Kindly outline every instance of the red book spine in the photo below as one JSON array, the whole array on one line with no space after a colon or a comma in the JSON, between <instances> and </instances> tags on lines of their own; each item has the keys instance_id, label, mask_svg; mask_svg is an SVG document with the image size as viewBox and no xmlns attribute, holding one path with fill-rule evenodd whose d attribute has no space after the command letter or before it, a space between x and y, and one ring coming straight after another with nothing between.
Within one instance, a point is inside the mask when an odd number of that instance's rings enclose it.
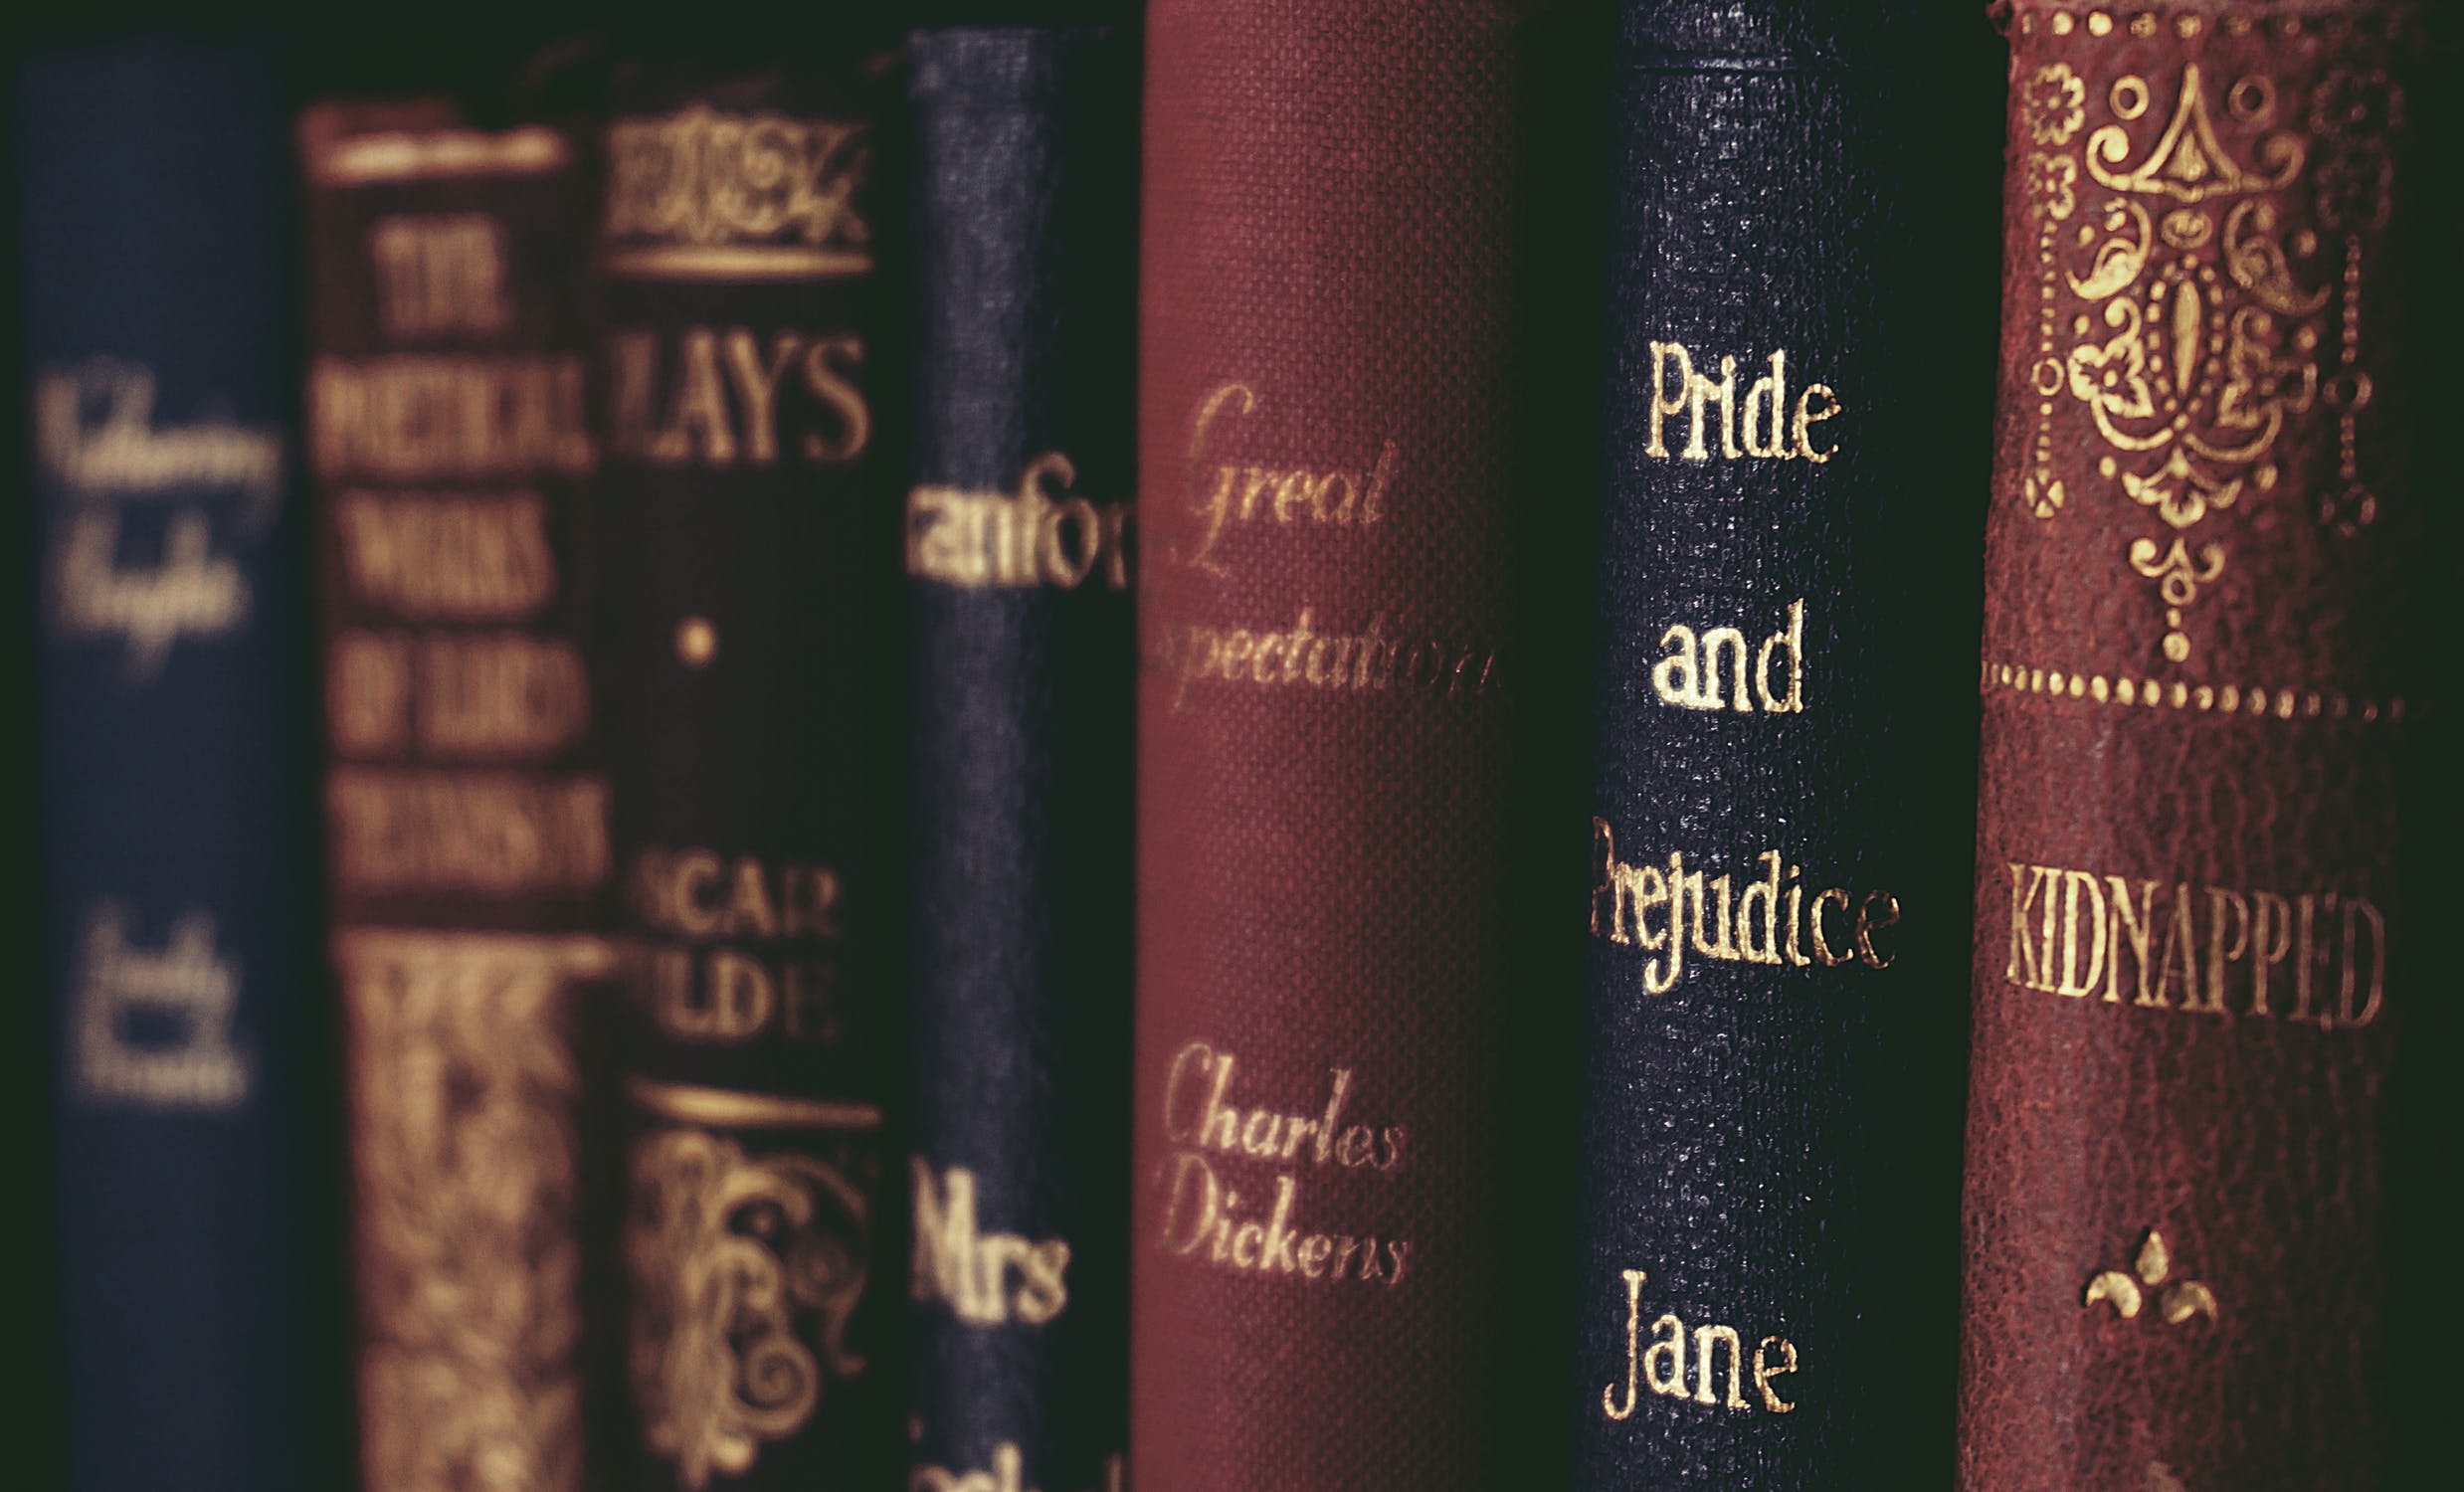
<instances>
[{"instance_id":1,"label":"red book spine","mask_svg":"<svg viewBox=\"0 0 2464 1492\"><path fill-rule=\"evenodd\" d=\"M2125 9L2027 2L2013 9L2003 366L1988 569L1960 1485L1978 1492L2201 1492L2377 1488L2386 1474L2385 1322L2391 1061L2410 1001L2438 995L2404 979L2409 908L2396 861L2407 741L2422 715L2403 623L2424 514L2404 459L2409 292L2395 247L2416 183L2405 159L2403 63L2416 48L2407 5L2200 3Z\"/></svg>"},{"instance_id":2,"label":"red book spine","mask_svg":"<svg viewBox=\"0 0 2464 1492\"><path fill-rule=\"evenodd\" d=\"M1505 930L1508 528L1518 498L1511 467L1514 100L1522 24L1511 7L1419 0L1169 0L1150 10L1141 375L1142 642L1131 1482L1167 1490L1486 1486L1499 1417L1485 1387L1507 1298L1500 1233L1503 1096L1495 1049L1510 986Z\"/></svg>"}]
</instances>

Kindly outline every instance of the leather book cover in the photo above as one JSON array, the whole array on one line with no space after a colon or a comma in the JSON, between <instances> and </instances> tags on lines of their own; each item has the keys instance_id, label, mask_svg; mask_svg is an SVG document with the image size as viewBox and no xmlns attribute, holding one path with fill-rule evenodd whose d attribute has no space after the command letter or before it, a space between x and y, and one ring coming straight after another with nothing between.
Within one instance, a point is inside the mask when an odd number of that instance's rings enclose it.
<instances>
[{"instance_id":1,"label":"leather book cover","mask_svg":"<svg viewBox=\"0 0 2464 1492\"><path fill-rule=\"evenodd\" d=\"M1130 578L1135 449L1139 41L1133 27L921 30L908 40L915 429L903 535L911 641L909 893L913 1106L909 1146L914 1319L911 1485L1119 1492L1127 1429L1130 1050L1135 661Z\"/></svg>"},{"instance_id":2,"label":"leather book cover","mask_svg":"<svg viewBox=\"0 0 2464 1492\"><path fill-rule=\"evenodd\" d=\"M1873 0L1822 6L1642 0L1621 6L1611 69L1604 496L1599 524L1575 1361L1578 1487L1940 1487L1952 1462L1962 1039L1976 716L1956 681L1975 657L1978 500L1989 467L1994 101L1961 79L1990 74L1994 36L1980 16Z\"/></svg>"},{"instance_id":3,"label":"leather book cover","mask_svg":"<svg viewBox=\"0 0 2464 1492\"><path fill-rule=\"evenodd\" d=\"M1556 1217L1506 1207L1516 1123L1500 1058L1518 993L1508 934L1515 530L1523 503L1564 499L1520 484L1517 279L1527 8L1399 0L1165 0L1148 10L1140 394L1141 507L1137 1014L1133 1183L1131 1483L1175 1491L1495 1486L1531 1464L1504 1384L1530 1368L1505 1350L1518 1273L1563 1271L1565 1237Z\"/></svg>"},{"instance_id":4,"label":"leather book cover","mask_svg":"<svg viewBox=\"0 0 2464 1492\"><path fill-rule=\"evenodd\" d=\"M2022 2L2003 17L2011 48L2000 400L1989 538L1967 1200L1960 1484L1984 1492L2358 1489L2416 1484L2389 1475L2390 1392L2419 1372L2389 1290L2393 1069L2399 1029L2440 995L2409 943L2419 888L2399 874L2398 845L2427 800L2407 791L2428 639L2408 625L2428 503L2413 479L2415 317L2453 267L2451 236L2430 279L2406 273L2415 205L2446 190L2409 153L2420 15L2408 4L2215 3L2137 8Z\"/></svg>"},{"instance_id":5,"label":"leather book cover","mask_svg":"<svg viewBox=\"0 0 2464 1492\"><path fill-rule=\"evenodd\" d=\"M584 1006L615 965L604 922L614 871L599 717L583 644L591 590L585 534L600 449L588 423L587 362L574 271L588 245L590 174L576 140L548 126L475 129L443 100L319 102L298 124L307 195L310 361L305 389L306 459L318 484L329 884L349 1089L360 1458L367 1492L447 1492L482 1482L526 1492L578 1492L585 1485L584 1289Z\"/></svg>"},{"instance_id":6,"label":"leather book cover","mask_svg":"<svg viewBox=\"0 0 2464 1492\"><path fill-rule=\"evenodd\" d=\"M604 142L606 184L595 253L600 392L609 456L602 495L606 668L617 693L618 852L626 945L625 1369L645 1486L674 1489L893 1486L903 1464L904 1160L888 1127L904 1067L904 1031L893 973L898 884L880 831L896 808L899 463L891 383L895 157L884 136L902 95L893 56L840 50L788 67L736 71L684 62L623 69Z\"/></svg>"},{"instance_id":7,"label":"leather book cover","mask_svg":"<svg viewBox=\"0 0 2464 1492\"><path fill-rule=\"evenodd\" d=\"M339 1304L338 1284L318 1262L331 1245L324 1138L332 1130L313 936L316 873L298 508L294 500L292 224L282 56L267 43L161 38L49 47L13 59L11 145L28 457L24 515L39 573L16 577L34 621L33 708L18 700L39 772L40 1000L49 1006L50 1139L55 1145L60 1345L26 1343L28 1370L61 1381L67 1456L55 1484L35 1443L33 1479L80 1492L185 1487L207 1492L290 1492L331 1485L316 1347ZM16 1211L21 1228L53 1225L33 1175Z\"/></svg>"}]
</instances>

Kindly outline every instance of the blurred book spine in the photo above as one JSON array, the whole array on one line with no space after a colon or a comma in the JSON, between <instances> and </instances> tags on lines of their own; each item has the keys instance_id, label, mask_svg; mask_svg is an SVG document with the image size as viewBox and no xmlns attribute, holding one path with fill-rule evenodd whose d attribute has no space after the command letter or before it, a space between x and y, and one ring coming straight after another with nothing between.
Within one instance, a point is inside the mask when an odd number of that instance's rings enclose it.
<instances>
[{"instance_id":1,"label":"blurred book spine","mask_svg":"<svg viewBox=\"0 0 2464 1492\"><path fill-rule=\"evenodd\" d=\"M588 425L576 267L587 240L589 175L573 140L545 126L482 132L438 101L317 104L298 127L308 195L310 344L305 444L318 486L324 648L328 863L349 1082L361 1461L367 1492L441 1492L480 1485L530 1492L578 1492L583 1485L584 990L614 969L601 914L612 878L608 800L582 635L590 594L582 535L599 451Z\"/></svg>"},{"instance_id":2,"label":"blurred book spine","mask_svg":"<svg viewBox=\"0 0 2464 1492\"><path fill-rule=\"evenodd\" d=\"M1426 0L1169 0L1149 8L1142 236L1140 687L1131 1482L1169 1490L1502 1486L1532 1461L1507 1405L1514 1279L1564 1259L1558 1219L1509 1206L1516 1110L1502 1056L1513 1020L1511 732L1521 671L1510 634L1520 514L1517 241L1530 7Z\"/></svg>"},{"instance_id":3,"label":"blurred book spine","mask_svg":"<svg viewBox=\"0 0 2464 1492\"><path fill-rule=\"evenodd\" d=\"M27 55L18 66L15 145L37 546L44 979L57 1016L59 1227L69 1489L94 1492L179 1487L225 1492L321 1487L310 1329L332 1313L312 1288L326 1199L316 1189L322 1115L307 781L289 415L296 370L289 312L291 213L280 58L271 45L131 40Z\"/></svg>"},{"instance_id":4,"label":"blurred book spine","mask_svg":"<svg viewBox=\"0 0 2464 1492\"><path fill-rule=\"evenodd\" d=\"M1127 1420L1127 1206L1134 680L1129 536L1134 468L1138 63L1134 29L926 30L909 40L915 281L915 442L904 534L912 655L911 963L914 984L913 1297L917 1303L912 1481L921 1486L994 1485L1094 1492L1119 1487Z\"/></svg>"},{"instance_id":5,"label":"blurred book spine","mask_svg":"<svg viewBox=\"0 0 2464 1492\"><path fill-rule=\"evenodd\" d=\"M898 882L881 851L896 808L898 483L904 475L881 393L896 237L883 212L896 195L881 136L900 99L895 56L846 49L786 67L733 70L671 59L618 77L596 256L609 461L603 503L609 670L624 682L618 770L629 1028L624 1052L628 1204L622 1234L631 1415L652 1488L894 1486L902 1464L903 1163L888 1126L904 1066L904 1028L891 975Z\"/></svg>"}]
</instances>

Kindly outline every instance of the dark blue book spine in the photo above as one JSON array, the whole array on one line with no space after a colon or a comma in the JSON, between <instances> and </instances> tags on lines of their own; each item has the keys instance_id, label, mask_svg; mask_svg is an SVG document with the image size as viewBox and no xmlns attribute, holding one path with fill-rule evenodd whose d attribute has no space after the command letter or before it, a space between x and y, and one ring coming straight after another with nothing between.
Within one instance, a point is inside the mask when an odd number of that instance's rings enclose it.
<instances>
[{"instance_id":1,"label":"dark blue book spine","mask_svg":"<svg viewBox=\"0 0 2464 1492\"><path fill-rule=\"evenodd\" d=\"M37 524L45 978L56 1017L60 1257L69 1486L80 1492L252 1492L330 1485L315 1457L324 1413L310 1399L309 1330L336 1310L309 1290L322 1234L313 1161L334 1120L304 1106L323 1087L308 940L313 889L300 727L306 690L290 475L292 222L281 62L267 46L133 42L31 56L20 65L18 129L22 283Z\"/></svg>"},{"instance_id":2,"label":"dark blue book spine","mask_svg":"<svg viewBox=\"0 0 2464 1492\"><path fill-rule=\"evenodd\" d=\"M1990 100L1935 77L1940 52L1990 37L1885 0L1829 6L1637 0L1622 7L1611 83L1605 504L1600 526L1576 1381L1578 1487L1938 1488L1949 1476L1962 1023L1974 718L1958 687L1972 672L1992 307Z\"/></svg>"},{"instance_id":3,"label":"dark blue book spine","mask_svg":"<svg viewBox=\"0 0 2464 1492\"><path fill-rule=\"evenodd\" d=\"M912 627L914 1095L912 1292L917 1303L912 1484L1095 1492L1119 1487L1127 1412L1127 1227L1134 664L1128 546L1134 464L1138 46L1132 30L1094 28L925 31L910 39L916 274L914 481L907 500L906 554Z\"/></svg>"}]
</instances>

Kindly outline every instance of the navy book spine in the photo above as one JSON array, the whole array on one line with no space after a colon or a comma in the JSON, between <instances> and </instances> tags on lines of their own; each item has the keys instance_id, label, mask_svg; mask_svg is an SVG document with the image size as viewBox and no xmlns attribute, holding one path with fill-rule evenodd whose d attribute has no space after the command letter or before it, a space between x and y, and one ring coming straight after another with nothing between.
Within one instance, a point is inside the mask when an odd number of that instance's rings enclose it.
<instances>
[{"instance_id":1,"label":"navy book spine","mask_svg":"<svg viewBox=\"0 0 2464 1492\"><path fill-rule=\"evenodd\" d=\"M911 38L914 445L904 532L911 647L910 966L913 980L912 1271L916 1307L911 1484L1100 1492L1120 1487L1127 1415L1129 1105L1135 666L1129 545L1134 463L1139 50L1131 27L925 30Z\"/></svg>"},{"instance_id":2,"label":"navy book spine","mask_svg":"<svg viewBox=\"0 0 2464 1492\"><path fill-rule=\"evenodd\" d=\"M300 575L290 483L292 222L281 57L271 45L136 40L33 54L19 65L16 166L37 561L44 978L55 1019L59 1277L69 1489L265 1492L321 1485L311 1335L339 1306L312 1293L324 1222L316 1149L334 1116L306 1107L325 1088L310 938L315 878L308 828Z\"/></svg>"},{"instance_id":3,"label":"navy book spine","mask_svg":"<svg viewBox=\"0 0 2464 1492\"><path fill-rule=\"evenodd\" d=\"M1936 57L1990 34L1923 6L1640 1L1622 6L1611 64L1604 501L1599 527L1576 1376L1578 1487L1939 1487L1949 1474L1962 990L1975 720L1959 689L1973 668L1992 297L1990 100L1938 81Z\"/></svg>"}]
</instances>

